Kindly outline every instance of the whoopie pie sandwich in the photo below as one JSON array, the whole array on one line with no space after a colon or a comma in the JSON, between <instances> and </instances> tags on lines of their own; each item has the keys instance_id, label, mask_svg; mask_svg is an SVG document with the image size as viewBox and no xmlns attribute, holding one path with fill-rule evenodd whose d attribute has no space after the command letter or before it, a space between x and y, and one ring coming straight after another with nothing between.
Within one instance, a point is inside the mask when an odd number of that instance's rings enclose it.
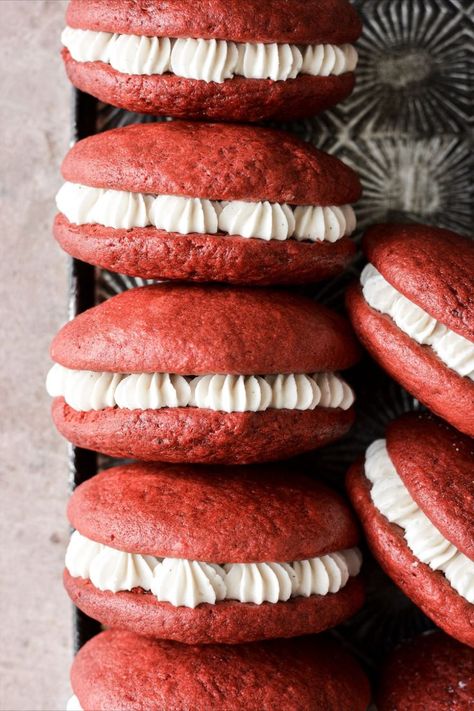
<instances>
[{"instance_id":1,"label":"whoopie pie sandwich","mask_svg":"<svg viewBox=\"0 0 474 711\"><path fill-rule=\"evenodd\" d=\"M107 103L136 112L167 116L242 121L258 121L271 118L287 119L311 116L337 103L348 96L353 90L357 53L352 44L361 34L361 24L356 12L347 0L237 0L96 0L71 0L67 9L66 26L62 36L64 62L69 79L75 86Z\"/></svg>"},{"instance_id":2,"label":"whoopie pie sandwich","mask_svg":"<svg viewBox=\"0 0 474 711\"><path fill-rule=\"evenodd\" d=\"M286 471L273 466L229 469L176 465L138 463L108 469L76 488L68 504L68 516L74 531L66 555L65 586L73 602L84 612L109 627L125 628L139 634L193 644L234 643L315 633L340 623L361 607L364 589L358 575L361 563L356 522L344 501L333 491L293 469Z\"/></svg>"},{"instance_id":3,"label":"whoopie pie sandwich","mask_svg":"<svg viewBox=\"0 0 474 711\"><path fill-rule=\"evenodd\" d=\"M227 711L274 711L279 708L295 711L366 711L370 700L369 682L358 663L334 641L320 637L294 640L282 640L242 645L219 645L195 646L148 639L123 630L104 631L90 640L79 652L72 665L71 682L75 695L69 702L69 710L162 711L166 709L176 711L223 709Z\"/></svg>"},{"instance_id":4,"label":"whoopie pie sandwich","mask_svg":"<svg viewBox=\"0 0 474 711\"><path fill-rule=\"evenodd\" d=\"M378 225L369 229L364 238L363 247L369 262L362 272L360 285L351 286L347 295L347 307L357 334L370 353L389 374L432 411L466 434L474 437L474 242L447 230L418 225Z\"/></svg>"},{"instance_id":5,"label":"whoopie pie sandwich","mask_svg":"<svg viewBox=\"0 0 474 711\"><path fill-rule=\"evenodd\" d=\"M377 699L377 710L382 711L465 711L474 707L474 650L437 631L423 635L405 644L393 652L383 669L380 687Z\"/></svg>"},{"instance_id":6,"label":"whoopie pie sandwich","mask_svg":"<svg viewBox=\"0 0 474 711\"><path fill-rule=\"evenodd\" d=\"M339 160L320 151L289 133L247 126L169 122L134 125L89 137L77 143L66 156L62 168L65 183L57 195L58 214L55 220L54 233L59 244L75 258L118 272L145 278L195 280L258 284L312 282L341 272L354 256L355 245L349 238L357 223L350 203L359 199L361 188L356 174Z\"/></svg>"},{"instance_id":7,"label":"whoopie pie sandwich","mask_svg":"<svg viewBox=\"0 0 474 711\"><path fill-rule=\"evenodd\" d=\"M347 483L350 497L362 523L370 547L384 570L394 581L436 624L461 642L474 647L474 442L431 415L411 413L396 420L388 427L386 439L377 440L367 450L364 463L354 465L348 475Z\"/></svg>"},{"instance_id":8,"label":"whoopie pie sandwich","mask_svg":"<svg viewBox=\"0 0 474 711\"><path fill-rule=\"evenodd\" d=\"M47 390L53 397L53 419L59 431L75 445L110 455L151 461L245 463L286 458L334 441L348 431L354 418L352 389L334 371L351 366L358 358L358 347L344 318L310 299L284 291L165 283L128 290L89 310L65 325L54 339L50 353L55 363L47 378Z\"/></svg>"}]
</instances>

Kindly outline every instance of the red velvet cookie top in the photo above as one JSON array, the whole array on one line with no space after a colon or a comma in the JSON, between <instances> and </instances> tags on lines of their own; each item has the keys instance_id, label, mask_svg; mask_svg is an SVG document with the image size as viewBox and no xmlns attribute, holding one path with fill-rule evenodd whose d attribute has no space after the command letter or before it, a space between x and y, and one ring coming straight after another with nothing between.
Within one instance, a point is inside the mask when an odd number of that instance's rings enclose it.
<instances>
[{"instance_id":1,"label":"red velvet cookie top","mask_svg":"<svg viewBox=\"0 0 474 711\"><path fill-rule=\"evenodd\" d=\"M187 375L212 373L237 374L307 373L348 368L358 359L358 348L348 323L340 316L310 299L283 291L245 288L234 288L218 285L190 285L165 283L126 291L83 313L64 326L53 340L51 354L53 360L70 369L121 372L165 372Z\"/></svg>"},{"instance_id":2,"label":"red velvet cookie top","mask_svg":"<svg viewBox=\"0 0 474 711\"><path fill-rule=\"evenodd\" d=\"M379 711L407 710L414 711L429 711L466 710L472 707L474 696L474 650L439 632L423 635L398 649L391 656L384 669L377 704Z\"/></svg>"},{"instance_id":3,"label":"red velvet cookie top","mask_svg":"<svg viewBox=\"0 0 474 711\"><path fill-rule=\"evenodd\" d=\"M106 470L78 487L69 501L68 516L72 525L88 538L123 551L217 563L238 562L283 562L314 557L356 545L358 538L357 528L351 513L341 498L318 482L291 470L281 470L277 466L224 468L183 465L147 465L139 463Z\"/></svg>"},{"instance_id":4,"label":"red velvet cookie top","mask_svg":"<svg viewBox=\"0 0 474 711\"><path fill-rule=\"evenodd\" d=\"M278 203L328 205L346 204L357 200L361 192L359 180L355 173L338 159L322 152L287 132L241 125L176 122L137 124L95 135L78 142L67 154L62 166L62 173L66 180L94 187L157 194L167 194L221 200L269 201Z\"/></svg>"},{"instance_id":5,"label":"red velvet cookie top","mask_svg":"<svg viewBox=\"0 0 474 711\"><path fill-rule=\"evenodd\" d=\"M392 286L447 327L474 342L474 241L447 230L421 225L377 225L370 228L364 236L363 247L368 259L381 273Z\"/></svg>"},{"instance_id":6,"label":"red velvet cookie top","mask_svg":"<svg viewBox=\"0 0 474 711\"><path fill-rule=\"evenodd\" d=\"M176 643L149 639L121 630L109 630L94 637L79 652L74 661L71 672L72 687L84 709L113 709L131 711L160 711L164 709L206 711L211 709L272 711L277 708L305 711L324 709L337 709L341 711L362 711L366 709L370 696L368 681L356 661L331 640L313 637L295 640L286 640L240 645L180 645Z\"/></svg>"},{"instance_id":7,"label":"red velvet cookie top","mask_svg":"<svg viewBox=\"0 0 474 711\"><path fill-rule=\"evenodd\" d=\"M424 415L411 413L396 420L387 428L387 445L389 454L398 473L416 502L426 515L444 536L471 559L474 559L474 441L469 437L462 435L445 423L431 415Z\"/></svg>"},{"instance_id":8,"label":"red velvet cookie top","mask_svg":"<svg viewBox=\"0 0 474 711\"><path fill-rule=\"evenodd\" d=\"M106 0L70 0L66 17L67 24L72 27L115 33L175 37L213 38L231 40L238 42L268 42L305 44L328 43L337 44L356 41L362 31L361 22L355 10L347 0L258 0Z\"/></svg>"}]
</instances>

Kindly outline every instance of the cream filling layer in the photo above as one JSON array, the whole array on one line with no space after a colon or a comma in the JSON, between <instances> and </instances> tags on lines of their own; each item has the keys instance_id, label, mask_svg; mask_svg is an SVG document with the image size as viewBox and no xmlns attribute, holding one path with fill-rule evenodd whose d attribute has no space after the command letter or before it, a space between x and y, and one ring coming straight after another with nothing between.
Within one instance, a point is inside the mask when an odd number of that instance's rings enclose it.
<instances>
[{"instance_id":1,"label":"cream filling layer","mask_svg":"<svg viewBox=\"0 0 474 711\"><path fill-rule=\"evenodd\" d=\"M345 410L351 407L355 399L353 391L347 383L334 373L298 374L255 376L213 374L196 376L186 376L162 373L122 374L116 373L72 370L55 363L48 374L46 384L48 394L53 397L64 397L67 404L77 411L100 410L111 407L135 410L156 409L167 407L194 407L226 412L263 411L271 408L282 409L312 410L317 407L338 408Z\"/></svg>"},{"instance_id":2,"label":"cream filling layer","mask_svg":"<svg viewBox=\"0 0 474 711\"><path fill-rule=\"evenodd\" d=\"M142 228L152 226L166 231L185 235L191 233L232 235L250 238L281 241L292 238L301 241L324 241L335 242L344 236L352 234L356 227L356 218L351 205L333 206L298 206L293 208L286 204L263 202L229 201L213 201L197 198L168 195L154 195L96 188L74 183L66 182L60 189L56 197L57 206L70 222L81 225L93 223L117 229Z\"/></svg>"},{"instance_id":3,"label":"cream filling layer","mask_svg":"<svg viewBox=\"0 0 474 711\"><path fill-rule=\"evenodd\" d=\"M168 602L174 606L194 608L203 603L214 604L223 600L237 600L243 603L261 604L265 602L277 603L295 597L336 593L346 585L349 579L359 573L362 561L361 553L358 548L352 548L310 559L285 563L268 562L217 564L173 558L163 558L123 552L95 542L75 531L72 535L66 554L66 568L72 576L90 580L96 588L113 592L128 591L138 587L153 593L160 602Z\"/></svg>"},{"instance_id":4,"label":"cream filling layer","mask_svg":"<svg viewBox=\"0 0 474 711\"><path fill-rule=\"evenodd\" d=\"M432 317L428 313L408 299L390 285L372 264L368 264L361 273L361 281L364 298L370 306L378 311L391 317L399 328L419 344L430 346L444 364L460 375L474 380L474 343L459 335Z\"/></svg>"},{"instance_id":5,"label":"cream filling layer","mask_svg":"<svg viewBox=\"0 0 474 711\"><path fill-rule=\"evenodd\" d=\"M79 700L77 696L73 694L69 699L66 706L66 711L83 711Z\"/></svg>"},{"instance_id":6,"label":"cream filling layer","mask_svg":"<svg viewBox=\"0 0 474 711\"><path fill-rule=\"evenodd\" d=\"M442 572L453 589L470 603L474 603L474 563L443 536L417 505L399 476L390 458L386 445L386 440L382 439L374 441L366 452L365 467L365 474L372 484L371 497L374 505L390 522L395 523L403 529L404 537L410 549L416 558L434 570Z\"/></svg>"},{"instance_id":7,"label":"cream filling layer","mask_svg":"<svg viewBox=\"0 0 474 711\"><path fill-rule=\"evenodd\" d=\"M252 79L270 79L275 81L293 79L302 74L317 76L337 76L355 70L358 59L357 51L350 43L339 46L330 44L299 46L290 44L238 43L223 40L186 38L180 39L115 34L65 27L61 39L62 43L69 51L73 59L79 62L102 61L122 73L132 75L161 75L167 73L190 79L221 83L236 76Z\"/></svg>"}]
</instances>

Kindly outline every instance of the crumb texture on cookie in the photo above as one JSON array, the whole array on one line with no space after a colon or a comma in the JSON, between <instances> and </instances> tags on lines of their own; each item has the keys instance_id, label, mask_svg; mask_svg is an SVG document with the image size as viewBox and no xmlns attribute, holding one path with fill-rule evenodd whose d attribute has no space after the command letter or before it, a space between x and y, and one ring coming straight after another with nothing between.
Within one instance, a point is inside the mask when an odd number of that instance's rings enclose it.
<instances>
[{"instance_id":1,"label":"crumb texture on cookie","mask_svg":"<svg viewBox=\"0 0 474 711\"><path fill-rule=\"evenodd\" d=\"M235 468L131 464L104 471L75 489L68 506L68 515L71 523L81 534L98 542L126 551L157 556L216 562L232 562L285 561L307 559L357 545L358 535L355 520L341 498L335 492L299 473L277 465Z\"/></svg>"},{"instance_id":2,"label":"crumb texture on cookie","mask_svg":"<svg viewBox=\"0 0 474 711\"><path fill-rule=\"evenodd\" d=\"M71 27L116 33L164 37L196 37L234 40L238 42L291 42L305 44L320 42L339 44L356 40L362 31L361 22L355 10L347 0L293 0L291 4L284 0L265 0L259 3L257 13L254 0L196 0L192 3L187 0L161 0L158 11L156 0L142 0L133 3L120 0L71 0L67 8L66 21Z\"/></svg>"},{"instance_id":3,"label":"crumb texture on cookie","mask_svg":"<svg viewBox=\"0 0 474 711\"><path fill-rule=\"evenodd\" d=\"M360 181L354 171L339 160L302 141L290 133L271 129L231 124L215 124L175 121L133 125L88 137L76 143L66 156L62 165L62 174L66 181L92 187L157 195L187 196L216 201L265 201L295 205L342 205L356 202L361 193Z\"/></svg>"},{"instance_id":4,"label":"crumb texture on cookie","mask_svg":"<svg viewBox=\"0 0 474 711\"><path fill-rule=\"evenodd\" d=\"M377 698L377 708L381 711L391 711L395 709L428 708L433 711L446 711L446 709L468 709L472 707L474 696L474 650L438 631L422 635L403 645L391 654L383 669L380 687Z\"/></svg>"},{"instance_id":5,"label":"crumb texture on cookie","mask_svg":"<svg viewBox=\"0 0 474 711\"><path fill-rule=\"evenodd\" d=\"M353 365L358 359L359 349L347 323L341 316L308 298L276 290L257 290L241 287L232 289L219 285L204 286L166 283L128 290L85 312L66 324L52 341L51 354L53 361L73 370L108 371L122 373L175 373L179 375L222 373L230 375L247 374L310 373L343 369Z\"/></svg>"},{"instance_id":6,"label":"crumb texture on cookie","mask_svg":"<svg viewBox=\"0 0 474 711\"><path fill-rule=\"evenodd\" d=\"M109 630L94 637L80 650L73 663L71 674L72 687L82 700L85 708L122 708L125 698L128 711L172 708L177 710L223 708L234 711L244 708L254 711L272 711L280 706L297 710L336 708L342 711L365 711L370 697L369 683L358 663L341 647L329 639L317 638L269 642L247 645L215 646L181 646L175 643L148 639L122 630Z\"/></svg>"}]
</instances>

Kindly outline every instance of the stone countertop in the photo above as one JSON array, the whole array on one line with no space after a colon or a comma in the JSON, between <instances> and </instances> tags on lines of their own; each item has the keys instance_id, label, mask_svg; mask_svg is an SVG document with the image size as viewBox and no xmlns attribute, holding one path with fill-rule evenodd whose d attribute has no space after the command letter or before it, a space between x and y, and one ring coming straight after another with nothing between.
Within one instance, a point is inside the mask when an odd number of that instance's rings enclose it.
<instances>
[{"instance_id":1,"label":"stone countertop","mask_svg":"<svg viewBox=\"0 0 474 711\"><path fill-rule=\"evenodd\" d=\"M0 388L3 413L0 435L0 462L1 511L0 522L1 558L0 594L2 614L0 656L0 709L11 711L62 710L70 693L68 677L72 653L72 610L61 584L64 551L69 534L65 514L68 486L66 445L54 431L49 418L49 399L45 393L44 379L49 366L48 348L51 337L66 318L67 262L51 236L55 192L60 185L59 166L69 141L71 93L59 60L60 37L66 3L61 0L2 0L1 7L2 84L0 108L1 136L0 218L2 222L0 277L0 319L2 330Z\"/></svg>"}]
</instances>

